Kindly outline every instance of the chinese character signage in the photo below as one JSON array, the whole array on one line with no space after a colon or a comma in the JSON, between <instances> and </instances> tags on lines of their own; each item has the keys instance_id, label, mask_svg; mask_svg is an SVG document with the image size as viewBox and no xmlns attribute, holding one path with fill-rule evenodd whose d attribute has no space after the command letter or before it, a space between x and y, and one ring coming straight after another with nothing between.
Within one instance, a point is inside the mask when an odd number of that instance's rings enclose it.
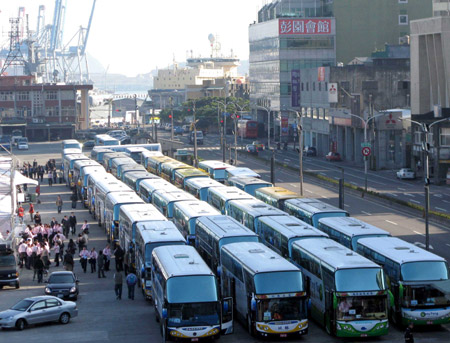
<instances>
[{"instance_id":1,"label":"chinese character signage","mask_svg":"<svg viewBox=\"0 0 450 343\"><path fill-rule=\"evenodd\" d=\"M281 128L282 136L287 136L289 135L289 131L288 116L286 115L282 115L281 118Z\"/></svg>"},{"instance_id":2,"label":"chinese character signage","mask_svg":"<svg viewBox=\"0 0 450 343\"><path fill-rule=\"evenodd\" d=\"M331 19L279 19L279 35L301 35L324 34L331 34Z\"/></svg>"},{"instance_id":3,"label":"chinese character signage","mask_svg":"<svg viewBox=\"0 0 450 343\"><path fill-rule=\"evenodd\" d=\"M329 103L337 103L338 101L337 83L328 83L328 99Z\"/></svg>"},{"instance_id":4,"label":"chinese character signage","mask_svg":"<svg viewBox=\"0 0 450 343\"><path fill-rule=\"evenodd\" d=\"M292 107L297 108L295 107L300 107L300 70L292 70L291 73L291 85L292 83L291 97Z\"/></svg>"},{"instance_id":5,"label":"chinese character signage","mask_svg":"<svg viewBox=\"0 0 450 343\"><path fill-rule=\"evenodd\" d=\"M319 82L324 81L325 81L325 67L318 67L318 80Z\"/></svg>"}]
</instances>

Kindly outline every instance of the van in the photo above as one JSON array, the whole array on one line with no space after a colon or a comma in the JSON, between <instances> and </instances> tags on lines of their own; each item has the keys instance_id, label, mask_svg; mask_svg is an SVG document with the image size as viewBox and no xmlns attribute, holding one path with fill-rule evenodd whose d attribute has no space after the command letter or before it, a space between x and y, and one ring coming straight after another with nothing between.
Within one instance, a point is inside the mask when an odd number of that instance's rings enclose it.
<instances>
[{"instance_id":1,"label":"van","mask_svg":"<svg viewBox=\"0 0 450 343\"><path fill-rule=\"evenodd\" d=\"M203 145L203 132L201 131L196 131L197 144L202 145ZM194 144L194 141L195 133L193 130L190 134L189 140L190 144Z\"/></svg>"},{"instance_id":2,"label":"van","mask_svg":"<svg viewBox=\"0 0 450 343\"><path fill-rule=\"evenodd\" d=\"M0 244L0 290L5 286L11 286L17 289L20 287L19 281L19 277L18 262L15 254L9 243L10 242L2 241Z\"/></svg>"}]
</instances>

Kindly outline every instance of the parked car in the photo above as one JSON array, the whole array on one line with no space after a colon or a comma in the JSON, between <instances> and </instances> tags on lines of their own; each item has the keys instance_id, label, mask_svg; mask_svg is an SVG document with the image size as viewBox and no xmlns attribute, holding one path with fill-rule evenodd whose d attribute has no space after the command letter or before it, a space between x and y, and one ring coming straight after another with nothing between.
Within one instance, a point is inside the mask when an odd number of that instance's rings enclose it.
<instances>
[{"instance_id":1,"label":"parked car","mask_svg":"<svg viewBox=\"0 0 450 343\"><path fill-rule=\"evenodd\" d=\"M339 153L335 152L329 152L325 157L326 160L331 162L334 161L342 161L341 156Z\"/></svg>"},{"instance_id":2,"label":"parked car","mask_svg":"<svg viewBox=\"0 0 450 343\"><path fill-rule=\"evenodd\" d=\"M83 143L83 149L88 150L93 149L93 148L95 145L95 141L91 140L89 141L87 141Z\"/></svg>"},{"instance_id":3,"label":"parked car","mask_svg":"<svg viewBox=\"0 0 450 343\"><path fill-rule=\"evenodd\" d=\"M202 145L203 145L203 132L201 131L196 131L196 134L197 144ZM193 130L190 134L189 138L189 142L190 144L194 144L194 139L195 135Z\"/></svg>"},{"instance_id":4,"label":"parked car","mask_svg":"<svg viewBox=\"0 0 450 343\"><path fill-rule=\"evenodd\" d=\"M78 310L75 302L69 301L65 301L52 296L37 296L35 297L25 298L17 303L8 310L0 312L0 328L16 328L19 330L23 330L29 325L49 322L58 321L62 324L67 324L70 320L78 315Z\"/></svg>"},{"instance_id":5,"label":"parked car","mask_svg":"<svg viewBox=\"0 0 450 343\"><path fill-rule=\"evenodd\" d=\"M21 137L17 142L17 146L18 150L28 150L29 148L28 143L28 139L25 137Z\"/></svg>"},{"instance_id":6,"label":"parked car","mask_svg":"<svg viewBox=\"0 0 450 343\"><path fill-rule=\"evenodd\" d=\"M253 154L257 154L258 152L256 146L252 144L247 144L246 147L246 151L249 153Z\"/></svg>"},{"instance_id":7,"label":"parked car","mask_svg":"<svg viewBox=\"0 0 450 343\"><path fill-rule=\"evenodd\" d=\"M315 147L311 146L306 146L308 147L305 147L304 151L304 155L307 156L313 156L311 157L317 156L317 149Z\"/></svg>"},{"instance_id":8,"label":"parked car","mask_svg":"<svg viewBox=\"0 0 450 343\"><path fill-rule=\"evenodd\" d=\"M402 168L396 173L396 177L399 179L414 179L416 178L416 174L415 173L412 169L406 168Z\"/></svg>"},{"instance_id":9,"label":"parked car","mask_svg":"<svg viewBox=\"0 0 450 343\"><path fill-rule=\"evenodd\" d=\"M0 289L3 289L4 286L8 286L15 287L17 290L20 286L19 277L19 270L18 265L17 256L14 252L9 243L3 244L3 242L0 246Z\"/></svg>"},{"instance_id":10,"label":"parked car","mask_svg":"<svg viewBox=\"0 0 450 343\"><path fill-rule=\"evenodd\" d=\"M182 128L184 133L189 133L190 129L190 125L183 125Z\"/></svg>"},{"instance_id":11,"label":"parked car","mask_svg":"<svg viewBox=\"0 0 450 343\"><path fill-rule=\"evenodd\" d=\"M55 296L59 298L77 300L79 292L78 280L73 272L69 271L63 271L59 272L55 272L51 273L50 277L45 281L47 284L44 291L46 295L51 295Z\"/></svg>"},{"instance_id":12,"label":"parked car","mask_svg":"<svg viewBox=\"0 0 450 343\"><path fill-rule=\"evenodd\" d=\"M264 144L259 142L260 141L254 141L253 140L252 145L254 145L257 151L263 151L264 149Z\"/></svg>"},{"instance_id":13,"label":"parked car","mask_svg":"<svg viewBox=\"0 0 450 343\"><path fill-rule=\"evenodd\" d=\"M173 130L174 130L174 135L183 135L183 129L179 126L175 126Z\"/></svg>"}]
</instances>

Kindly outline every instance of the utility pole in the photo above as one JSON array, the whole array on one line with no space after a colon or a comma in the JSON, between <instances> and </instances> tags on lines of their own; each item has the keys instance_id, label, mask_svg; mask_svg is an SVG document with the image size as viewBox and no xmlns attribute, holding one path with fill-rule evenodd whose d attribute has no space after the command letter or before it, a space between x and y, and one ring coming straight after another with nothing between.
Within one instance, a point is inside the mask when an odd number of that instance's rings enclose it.
<instances>
[{"instance_id":1,"label":"utility pole","mask_svg":"<svg viewBox=\"0 0 450 343\"><path fill-rule=\"evenodd\" d=\"M170 114L171 124L171 139L172 141L174 140L174 136L173 119L173 99L171 95L169 98L170 102L171 116Z\"/></svg>"},{"instance_id":2,"label":"utility pole","mask_svg":"<svg viewBox=\"0 0 450 343\"><path fill-rule=\"evenodd\" d=\"M226 103L216 100L213 102L217 103L218 107L218 127L220 138L220 144L222 151L222 155L223 163L225 163L226 158L225 153L224 134L224 129L221 124L224 116L223 115L221 120L220 115L220 109L219 105L225 106L224 107L224 114L226 111Z\"/></svg>"},{"instance_id":3,"label":"utility pole","mask_svg":"<svg viewBox=\"0 0 450 343\"><path fill-rule=\"evenodd\" d=\"M138 117L138 111L137 98L137 94L134 94L135 106L135 123L137 127L137 133L139 136L140 127Z\"/></svg>"},{"instance_id":4,"label":"utility pole","mask_svg":"<svg viewBox=\"0 0 450 343\"><path fill-rule=\"evenodd\" d=\"M198 166L198 158L197 143L197 139L196 120L196 104L194 99L193 101L193 116L194 122L193 120L194 128L193 126L194 132L194 167L197 168Z\"/></svg>"},{"instance_id":5,"label":"utility pole","mask_svg":"<svg viewBox=\"0 0 450 343\"><path fill-rule=\"evenodd\" d=\"M287 109L287 110L295 113L297 117L297 130L299 150L299 170L300 192L300 196L304 197L303 196L303 144L302 123L302 113L296 110L292 109ZM294 142L294 149L295 147L295 140Z\"/></svg>"}]
</instances>

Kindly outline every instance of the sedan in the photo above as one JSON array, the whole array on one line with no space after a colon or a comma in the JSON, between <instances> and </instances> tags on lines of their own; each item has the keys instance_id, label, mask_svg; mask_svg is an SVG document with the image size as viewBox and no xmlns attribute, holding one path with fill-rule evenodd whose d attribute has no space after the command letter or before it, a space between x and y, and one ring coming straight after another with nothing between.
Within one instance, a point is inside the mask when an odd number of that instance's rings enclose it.
<instances>
[{"instance_id":1,"label":"sedan","mask_svg":"<svg viewBox=\"0 0 450 343\"><path fill-rule=\"evenodd\" d=\"M182 127L178 126L175 126L173 130L174 131L174 135L183 135L183 131Z\"/></svg>"},{"instance_id":2,"label":"sedan","mask_svg":"<svg viewBox=\"0 0 450 343\"><path fill-rule=\"evenodd\" d=\"M342 159L341 160L341 155L339 153L335 152L329 152L325 157L326 160L329 161L341 161Z\"/></svg>"},{"instance_id":3,"label":"sedan","mask_svg":"<svg viewBox=\"0 0 450 343\"><path fill-rule=\"evenodd\" d=\"M412 169L406 168L401 168L396 174L397 178L400 179L415 179L416 177L415 173Z\"/></svg>"},{"instance_id":4,"label":"sedan","mask_svg":"<svg viewBox=\"0 0 450 343\"><path fill-rule=\"evenodd\" d=\"M19 142L18 145L18 150L28 150L29 148L28 143L24 142Z\"/></svg>"},{"instance_id":5,"label":"sedan","mask_svg":"<svg viewBox=\"0 0 450 343\"><path fill-rule=\"evenodd\" d=\"M49 278L46 282L47 284L44 291L46 295L52 295L61 298L69 299L73 300L77 300L79 292L78 281L74 273L70 271L62 271L58 272L53 272Z\"/></svg>"},{"instance_id":6,"label":"sedan","mask_svg":"<svg viewBox=\"0 0 450 343\"><path fill-rule=\"evenodd\" d=\"M67 324L70 320L78 315L78 310L75 303L70 301L64 301L52 296L38 296L34 297L26 298L20 301L8 310L0 312L0 328L17 328L19 331L25 329L28 325L32 325L41 323L58 321L62 324Z\"/></svg>"}]
</instances>

